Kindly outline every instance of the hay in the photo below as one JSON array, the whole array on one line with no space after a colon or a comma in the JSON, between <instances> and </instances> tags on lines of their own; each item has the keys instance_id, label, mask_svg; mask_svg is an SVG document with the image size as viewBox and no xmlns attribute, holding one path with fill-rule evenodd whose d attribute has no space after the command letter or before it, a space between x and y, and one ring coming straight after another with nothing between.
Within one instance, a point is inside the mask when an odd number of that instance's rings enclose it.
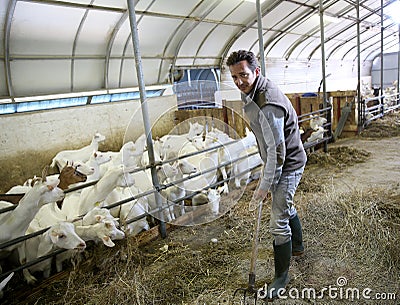
<instances>
[{"instance_id":1,"label":"hay","mask_svg":"<svg viewBox=\"0 0 400 305\"><path fill-rule=\"evenodd\" d=\"M71 270L68 277L53 281L37 294L24 299L4 300L3 304L98 304L102 305L115 304L143 305L152 304L241 304L239 298L233 298L234 289L247 286L253 229L255 215L247 207L257 180L248 185L238 203L222 217L210 223L192 227L179 228L170 232L167 237L140 247L134 237L117 242L114 248L91 244L86 252L87 257ZM370 288L375 292L399 293L398 280L400 276L399 258L400 244L400 208L398 204L400 197L399 185L388 185L384 188L368 188L338 193L331 178L333 168L340 169L368 160L369 153L347 147L332 147L325 157L322 152L313 153L319 156L310 158L294 201L303 223L306 252L304 258L293 258L290 271L291 279L288 288L304 289L312 288L317 291L335 285L338 278L343 277L349 282L347 286L361 289ZM268 228L270 206L266 203L260 230L260 247L257 261L256 286L261 287L273 277L273 261L272 238ZM304 299L286 300L284 304L349 304L349 299L331 299L326 295L322 300ZM354 300L353 304L398 304L396 300L376 301L378 300ZM214 237L218 242L211 242Z\"/></svg>"},{"instance_id":2,"label":"hay","mask_svg":"<svg viewBox=\"0 0 400 305\"><path fill-rule=\"evenodd\" d=\"M372 138L395 137L400 136L400 113L399 111L393 112L384 116L384 117L378 119L371 122L360 134L361 137Z\"/></svg>"},{"instance_id":3,"label":"hay","mask_svg":"<svg viewBox=\"0 0 400 305\"><path fill-rule=\"evenodd\" d=\"M308 160L307 165L318 165L319 167L324 166L326 167L329 166L337 167L338 169L342 169L347 166L353 165L356 163L362 163L366 161L370 157L371 153L361 149L358 149L346 146L338 146L329 148L327 154L319 150L308 155Z\"/></svg>"},{"instance_id":4,"label":"hay","mask_svg":"<svg viewBox=\"0 0 400 305\"><path fill-rule=\"evenodd\" d=\"M235 288L246 287L254 219L254 214L247 209L251 193L245 193L239 203L223 217L209 224L193 227L180 228L171 232L165 240L161 239L139 248L133 238L122 241L114 248L106 248L101 245L93 246L89 258L85 260L62 281L56 282L40 295L40 299L26 300L30 304L87 304L105 305L112 304L240 304L238 299L232 299ZM310 193L297 199L304 228L304 236L307 252L304 258L292 260L290 286L299 289L312 287L318 290L336 284L336 278L345 277L348 281L348 286L363 289L367 287L380 292L398 292L400 238L398 231L400 225L399 208L394 204L400 195L400 189L389 188L359 190L348 193L339 193L332 190L321 193ZM268 231L269 207L266 205L261 228L261 240L257 266L257 286L261 287L273 277L272 239ZM328 304L348 304L349 300L336 300ZM309 304L310 300L298 300L294 303L285 304ZM218 243L211 242L211 238L218 238ZM381 304L395 304L389 300ZM362 304L380 304L372 301Z\"/></svg>"}]
</instances>

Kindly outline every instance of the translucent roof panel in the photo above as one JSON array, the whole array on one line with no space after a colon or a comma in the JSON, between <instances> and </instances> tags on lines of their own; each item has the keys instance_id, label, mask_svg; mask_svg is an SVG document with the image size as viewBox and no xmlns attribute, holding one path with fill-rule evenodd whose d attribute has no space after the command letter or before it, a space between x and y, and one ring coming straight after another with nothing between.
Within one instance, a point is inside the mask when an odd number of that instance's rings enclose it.
<instances>
[{"instance_id":1,"label":"translucent roof panel","mask_svg":"<svg viewBox=\"0 0 400 305\"><path fill-rule=\"evenodd\" d=\"M0 5L0 99L12 99L27 96L133 87L138 85L127 0L1 0ZM172 75L182 68L220 68L232 50L249 49L259 55L258 15L255 0L132 0L137 24L139 46L146 85L171 83ZM272 59L303 62L321 60L320 0L261 0L263 51L267 61ZM381 0L339 0L335 1L324 1L324 42L325 54L330 61L353 60L357 57L356 3L360 3L361 60L373 60L380 51ZM394 6L397 0L384 0L383 4L384 52L398 50L398 25L389 14L398 11Z\"/></svg>"}]
</instances>

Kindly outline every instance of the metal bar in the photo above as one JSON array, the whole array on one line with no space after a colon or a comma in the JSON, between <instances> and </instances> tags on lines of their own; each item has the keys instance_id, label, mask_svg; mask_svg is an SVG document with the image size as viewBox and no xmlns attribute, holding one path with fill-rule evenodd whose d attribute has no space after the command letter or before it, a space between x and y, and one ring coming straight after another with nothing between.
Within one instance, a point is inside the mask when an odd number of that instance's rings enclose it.
<instances>
[{"instance_id":1,"label":"metal bar","mask_svg":"<svg viewBox=\"0 0 400 305\"><path fill-rule=\"evenodd\" d=\"M132 34L132 38L134 50L137 76L140 94L141 107L144 127L146 135L147 145L150 164L154 165L154 151L153 147L151 127L149 118L148 113L148 105L146 99L146 93L142 67L140 49L139 38L136 19L135 10L135 5L133 0L127 0L128 5L130 25ZM155 166L151 166L151 175L153 184L156 189L159 187L159 183L157 175ZM167 237L166 236L166 226L163 220L163 215L160 213L159 217L160 221L160 233L163 238ZM155 192L155 197L157 206L162 206L161 198L159 192Z\"/></svg>"},{"instance_id":2,"label":"metal bar","mask_svg":"<svg viewBox=\"0 0 400 305\"><path fill-rule=\"evenodd\" d=\"M399 87L400 85L400 22L398 25L398 51L397 55L398 57L397 74L397 92L400 93ZM398 102L399 104L399 99Z\"/></svg>"},{"instance_id":3,"label":"metal bar","mask_svg":"<svg viewBox=\"0 0 400 305\"><path fill-rule=\"evenodd\" d=\"M77 43L78 39L84 24L87 18L88 12L89 14L89 9L86 9L84 14L80 22L74 38L72 49L71 62L71 71L70 80L71 82L70 87L70 91L73 92L74 90L74 74L75 58ZM91 2L89 5L89 6L93 4L94 0L91 0Z\"/></svg>"},{"instance_id":4,"label":"metal bar","mask_svg":"<svg viewBox=\"0 0 400 305\"><path fill-rule=\"evenodd\" d=\"M357 76L358 74L357 81L358 79L357 88L357 95L358 115L358 133L362 132L361 131L361 127L360 123L362 120L362 116L361 118L362 112L361 113L362 104L361 106L362 101L361 96L361 60L360 55L361 51L360 30L360 2L361 1L357 0L356 3L357 26Z\"/></svg>"},{"instance_id":5,"label":"metal bar","mask_svg":"<svg viewBox=\"0 0 400 305\"><path fill-rule=\"evenodd\" d=\"M262 22L261 7L260 0L256 0L257 19L258 29L259 52L260 53L261 73L264 77L266 74L266 68L265 61L264 46L263 35L262 26Z\"/></svg>"},{"instance_id":6,"label":"metal bar","mask_svg":"<svg viewBox=\"0 0 400 305\"><path fill-rule=\"evenodd\" d=\"M112 33L111 34L107 44L106 53L104 72L104 88L108 90L109 88L109 69L111 54L112 47L114 43L116 37L121 27L124 23L128 17L128 13L126 11L118 21L114 28Z\"/></svg>"},{"instance_id":7,"label":"metal bar","mask_svg":"<svg viewBox=\"0 0 400 305\"><path fill-rule=\"evenodd\" d=\"M323 4L323 0L319 0L319 5L320 23L321 43L321 55L322 75L323 95L323 106L325 109L327 104L326 101L326 70L325 72L326 68L325 47L325 43L324 26L324 19L323 15L324 11Z\"/></svg>"},{"instance_id":8,"label":"metal bar","mask_svg":"<svg viewBox=\"0 0 400 305\"><path fill-rule=\"evenodd\" d=\"M11 24L13 17L16 5L17 0L10 0L7 10L7 12L4 33L4 61L5 75L8 93L13 103L15 102L14 97L14 89L12 83L11 73L10 60L10 38Z\"/></svg>"},{"instance_id":9,"label":"metal bar","mask_svg":"<svg viewBox=\"0 0 400 305\"><path fill-rule=\"evenodd\" d=\"M381 34L380 49L381 53L380 56L381 62L380 81L381 86L380 90L382 96L383 94L383 41L384 39L383 34L384 30L383 25L383 8L384 8L383 4L383 0L381 0L380 19L381 28L380 30Z\"/></svg>"}]
</instances>

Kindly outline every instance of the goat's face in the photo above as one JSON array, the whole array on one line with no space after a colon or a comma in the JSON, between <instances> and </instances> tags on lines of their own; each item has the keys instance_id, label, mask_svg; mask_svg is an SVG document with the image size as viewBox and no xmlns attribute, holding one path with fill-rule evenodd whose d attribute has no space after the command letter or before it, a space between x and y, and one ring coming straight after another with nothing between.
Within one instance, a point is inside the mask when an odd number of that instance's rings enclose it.
<instances>
[{"instance_id":1,"label":"goat's face","mask_svg":"<svg viewBox=\"0 0 400 305\"><path fill-rule=\"evenodd\" d=\"M68 165L64 167L59 176L59 178L62 183L62 184L66 184L68 185L80 182L84 182L87 180L87 176L83 173L78 170L80 166L78 164L76 167Z\"/></svg>"},{"instance_id":2,"label":"goat's face","mask_svg":"<svg viewBox=\"0 0 400 305\"><path fill-rule=\"evenodd\" d=\"M86 246L85 242L76 234L74 224L67 222L60 222L53 226L49 230L49 234L52 241L56 246L60 248L68 249L85 250Z\"/></svg>"},{"instance_id":3,"label":"goat's face","mask_svg":"<svg viewBox=\"0 0 400 305\"><path fill-rule=\"evenodd\" d=\"M75 170L81 174L88 176L94 174L95 170L94 168L89 166L82 162L77 161L79 162L74 162L72 166L76 169Z\"/></svg>"}]
</instances>

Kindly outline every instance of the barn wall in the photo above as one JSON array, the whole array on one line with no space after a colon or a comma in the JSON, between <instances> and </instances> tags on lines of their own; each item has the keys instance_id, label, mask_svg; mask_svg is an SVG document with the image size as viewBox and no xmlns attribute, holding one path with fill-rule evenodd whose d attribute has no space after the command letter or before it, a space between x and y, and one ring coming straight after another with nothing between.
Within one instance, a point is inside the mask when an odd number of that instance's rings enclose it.
<instances>
[{"instance_id":1,"label":"barn wall","mask_svg":"<svg viewBox=\"0 0 400 305\"><path fill-rule=\"evenodd\" d=\"M0 192L4 192L12 185L21 183L34 175L40 175L42 169L45 165L50 164L53 157L59 150L80 148L89 144L95 132L99 132L106 136L106 141L99 146L100 150L118 150L127 140L134 140L144 132L143 122L140 101L135 100L94 105L50 110L1 116L0 125L1 131L0 136ZM148 110L153 129L153 136L159 136L169 132L174 127L174 113L177 104L176 96L148 98Z\"/></svg>"}]
</instances>

